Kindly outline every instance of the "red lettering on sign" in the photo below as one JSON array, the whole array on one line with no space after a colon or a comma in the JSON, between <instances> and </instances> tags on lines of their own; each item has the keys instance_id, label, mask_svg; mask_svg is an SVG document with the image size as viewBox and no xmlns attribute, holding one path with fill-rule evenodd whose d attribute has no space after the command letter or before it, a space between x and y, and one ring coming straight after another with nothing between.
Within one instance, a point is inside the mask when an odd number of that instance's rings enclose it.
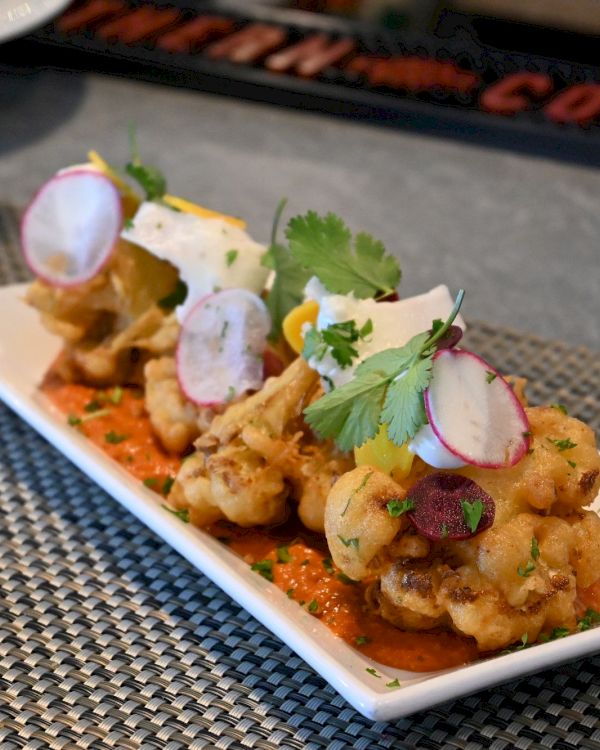
<instances>
[{"instance_id":1,"label":"red lettering on sign","mask_svg":"<svg viewBox=\"0 0 600 750\"><path fill-rule=\"evenodd\" d=\"M584 83L573 86L562 92L545 107L544 112L551 120L561 123L577 123L581 125L587 125L600 114L600 83Z\"/></svg>"},{"instance_id":2,"label":"red lettering on sign","mask_svg":"<svg viewBox=\"0 0 600 750\"><path fill-rule=\"evenodd\" d=\"M536 99L546 96L552 92L553 86L552 79L544 74L529 72L520 72L509 75L505 78L493 84L484 91L480 99L481 108L487 111L504 115L511 115L529 108L532 97Z\"/></svg>"}]
</instances>

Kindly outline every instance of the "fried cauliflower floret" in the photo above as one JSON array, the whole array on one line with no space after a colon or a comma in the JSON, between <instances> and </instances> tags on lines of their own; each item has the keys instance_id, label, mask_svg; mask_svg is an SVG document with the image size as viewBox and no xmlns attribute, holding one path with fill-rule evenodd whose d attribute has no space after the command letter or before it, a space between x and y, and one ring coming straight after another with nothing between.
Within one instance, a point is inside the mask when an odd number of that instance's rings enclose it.
<instances>
[{"instance_id":1,"label":"fried cauliflower floret","mask_svg":"<svg viewBox=\"0 0 600 750\"><path fill-rule=\"evenodd\" d=\"M65 379L102 386L141 381L143 364L151 356L172 351L176 341L178 326L174 316L166 314L156 303L173 291L177 281L177 272L171 265L155 257L138 247L119 241L107 266L87 282L64 288L51 286L40 280L35 280L26 292L26 301L41 312L41 321L49 331L63 338L65 347L59 374Z\"/></svg>"},{"instance_id":2,"label":"fried cauliflower floret","mask_svg":"<svg viewBox=\"0 0 600 750\"><path fill-rule=\"evenodd\" d=\"M325 533L332 558L345 574L356 580L362 579L377 571L381 564L379 556L392 542L399 533L407 528L408 523L405 517L391 517L386 505L391 501L404 499L405 494L401 487L387 475L370 466L361 466L343 475L335 484L328 495L325 512Z\"/></svg>"},{"instance_id":3,"label":"fried cauliflower floret","mask_svg":"<svg viewBox=\"0 0 600 750\"><path fill-rule=\"evenodd\" d=\"M196 441L195 474L191 476L185 462L172 490L180 507L193 507L197 519L227 519L243 526L275 524L282 521L288 512L287 499L298 502L300 517L309 528L322 531L325 500L332 483L352 465L349 459L338 453L330 443L318 443L302 419L302 410L319 387L317 374L298 358L280 376L267 380L262 390L244 400L230 405L224 413L215 417L206 433Z\"/></svg>"},{"instance_id":4,"label":"fried cauliflower floret","mask_svg":"<svg viewBox=\"0 0 600 750\"><path fill-rule=\"evenodd\" d=\"M171 357L161 357L147 362L144 369L145 387L145 405L155 434L168 451L176 453L183 453L203 431L201 426L209 424L215 412L207 407L198 407L186 400L177 380L175 359Z\"/></svg>"},{"instance_id":5,"label":"fried cauliflower floret","mask_svg":"<svg viewBox=\"0 0 600 750\"><path fill-rule=\"evenodd\" d=\"M422 537L404 516L393 518L387 512L385 498L404 498L418 479L434 470L416 459L410 476L398 483L369 467L361 467L342 477L331 490L326 503L326 535L335 562L349 576L370 581L367 598L370 608L400 628L420 630L446 626L475 639L481 651L501 649L522 638L526 632L530 642L556 627L575 628L577 609L577 589L587 588L600 577L600 520L594 512L581 510L594 499L599 487L600 460L592 431L586 425L554 408L527 408L531 431L531 451L513 468L494 470L468 466L455 471L472 479L494 499L496 511L493 527L469 539L430 541Z\"/></svg>"}]
</instances>

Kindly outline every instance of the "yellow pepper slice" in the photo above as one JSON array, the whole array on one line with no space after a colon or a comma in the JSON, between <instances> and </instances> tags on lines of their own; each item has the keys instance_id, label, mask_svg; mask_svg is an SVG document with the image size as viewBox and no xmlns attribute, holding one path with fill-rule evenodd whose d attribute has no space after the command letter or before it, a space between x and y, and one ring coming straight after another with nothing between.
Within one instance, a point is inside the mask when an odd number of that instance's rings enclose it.
<instances>
[{"instance_id":1,"label":"yellow pepper slice","mask_svg":"<svg viewBox=\"0 0 600 750\"><path fill-rule=\"evenodd\" d=\"M399 480L406 478L411 471L414 455L408 449L407 444L396 446L388 437L386 425L382 425L376 436L359 447L354 447L354 455L357 466L368 465L375 467Z\"/></svg>"},{"instance_id":2,"label":"yellow pepper slice","mask_svg":"<svg viewBox=\"0 0 600 750\"><path fill-rule=\"evenodd\" d=\"M246 222L239 218L226 215L201 206L185 199L173 195L165 194L162 200L171 207L186 213L190 213L201 218L220 218L230 224L238 227L241 229L246 229Z\"/></svg>"},{"instance_id":3,"label":"yellow pepper slice","mask_svg":"<svg viewBox=\"0 0 600 750\"><path fill-rule=\"evenodd\" d=\"M304 344L303 327L306 322L315 325L319 311L319 304L314 300L308 300L292 309L283 320L282 327L283 333L286 340L295 353L301 354Z\"/></svg>"}]
</instances>

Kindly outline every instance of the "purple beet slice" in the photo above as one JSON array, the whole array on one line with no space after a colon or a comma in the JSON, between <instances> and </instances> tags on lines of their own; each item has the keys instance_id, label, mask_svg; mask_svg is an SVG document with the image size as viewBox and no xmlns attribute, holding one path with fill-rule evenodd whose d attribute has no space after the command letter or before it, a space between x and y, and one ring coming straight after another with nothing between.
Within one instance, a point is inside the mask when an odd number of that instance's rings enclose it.
<instances>
[{"instance_id":1,"label":"purple beet slice","mask_svg":"<svg viewBox=\"0 0 600 750\"><path fill-rule=\"evenodd\" d=\"M448 472L435 472L423 478L409 489L406 498L413 501L415 507L407 516L420 534L431 540L438 541L446 539L457 540L470 538L492 526L495 515L495 505L493 500L482 488L469 478Z\"/></svg>"}]
</instances>

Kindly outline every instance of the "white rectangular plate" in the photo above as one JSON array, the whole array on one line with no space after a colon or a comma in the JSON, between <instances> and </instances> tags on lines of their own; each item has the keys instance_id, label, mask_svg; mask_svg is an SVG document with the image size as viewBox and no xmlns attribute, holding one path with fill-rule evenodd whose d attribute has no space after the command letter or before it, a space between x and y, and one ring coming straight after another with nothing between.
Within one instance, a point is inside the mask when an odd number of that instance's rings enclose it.
<instances>
[{"instance_id":1,"label":"white rectangular plate","mask_svg":"<svg viewBox=\"0 0 600 750\"><path fill-rule=\"evenodd\" d=\"M154 494L66 423L64 416L56 413L37 391L37 387L61 344L41 327L37 314L22 302L25 285L0 288L0 398L79 468L218 585L301 656L359 711L369 718L379 720L395 719L501 682L600 650L600 629L591 630L531 648L443 672L420 674L387 668L367 659L336 637L322 624L259 575L250 572L247 564L216 540L199 530L185 524L164 509ZM388 689L385 684L399 678L401 688ZM375 669L379 678L367 672L368 668Z\"/></svg>"}]
</instances>

